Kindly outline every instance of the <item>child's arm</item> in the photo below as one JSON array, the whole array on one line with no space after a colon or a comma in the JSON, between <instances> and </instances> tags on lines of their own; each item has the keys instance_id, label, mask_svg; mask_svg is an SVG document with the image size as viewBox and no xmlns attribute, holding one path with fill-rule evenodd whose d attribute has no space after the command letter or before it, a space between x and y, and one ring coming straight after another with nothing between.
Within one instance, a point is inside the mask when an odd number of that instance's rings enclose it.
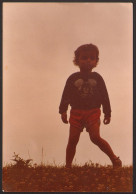
<instances>
[{"instance_id":1,"label":"child's arm","mask_svg":"<svg viewBox=\"0 0 136 194\"><path fill-rule=\"evenodd\" d=\"M63 122L67 124L68 122L67 117L67 113L65 112L61 114L61 118Z\"/></svg>"},{"instance_id":2,"label":"child's arm","mask_svg":"<svg viewBox=\"0 0 136 194\"><path fill-rule=\"evenodd\" d=\"M105 83L102 77L101 88L102 100L102 104L104 116L104 121L103 119L104 124L109 124L111 119L111 107L109 97Z\"/></svg>"},{"instance_id":3,"label":"child's arm","mask_svg":"<svg viewBox=\"0 0 136 194\"><path fill-rule=\"evenodd\" d=\"M70 103L70 91L71 93L70 88L70 84L68 80L67 81L64 88L60 104L59 109L59 113L61 114L61 118L64 123L68 123L67 118L67 112L68 106Z\"/></svg>"}]
</instances>

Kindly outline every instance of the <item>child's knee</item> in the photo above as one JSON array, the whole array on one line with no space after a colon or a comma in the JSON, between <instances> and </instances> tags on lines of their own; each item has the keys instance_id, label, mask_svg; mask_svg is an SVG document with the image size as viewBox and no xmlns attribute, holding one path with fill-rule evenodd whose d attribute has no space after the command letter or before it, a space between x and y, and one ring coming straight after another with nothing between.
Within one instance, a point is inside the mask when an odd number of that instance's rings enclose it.
<instances>
[{"instance_id":1,"label":"child's knee","mask_svg":"<svg viewBox=\"0 0 136 194\"><path fill-rule=\"evenodd\" d=\"M75 136L71 137L69 140L69 144L68 142L69 146L76 146L79 140L79 137Z\"/></svg>"},{"instance_id":2,"label":"child's knee","mask_svg":"<svg viewBox=\"0 0 136 194\"><path fill-rule=\"evenodd\" d=\"M90 135L90 138L93 143L97 145L97 143L98 145L101 140L100 136L98 135Z\"/></svg>"}]
</instances>

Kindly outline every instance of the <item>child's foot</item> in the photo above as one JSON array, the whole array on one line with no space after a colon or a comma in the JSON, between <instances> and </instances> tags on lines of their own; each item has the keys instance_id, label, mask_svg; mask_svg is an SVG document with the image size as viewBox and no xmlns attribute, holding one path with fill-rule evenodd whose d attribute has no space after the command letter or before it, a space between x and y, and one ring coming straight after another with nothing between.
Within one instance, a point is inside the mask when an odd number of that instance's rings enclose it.
<instances>
[{"instance_id":1,"label":"child's foot","mask_svg":"<svg viewBox=\"0 0 136 194\"><path fill-rule=\"evenodd\" d=\"M70 165L65 165L66 170L67 169L71 169L73 167Z\"/></svg>"},{"instance_id":2,"label":"child's foot","mask_svg":"<svg viewBox=\"0 0 136 194\"><path fill-rule=\"evenodd\" d=\"M113 164L113 168L117 168L122 167L122 161L118 158L120 157L118 157L114 159Z\"/></svg>"}]
</instances>

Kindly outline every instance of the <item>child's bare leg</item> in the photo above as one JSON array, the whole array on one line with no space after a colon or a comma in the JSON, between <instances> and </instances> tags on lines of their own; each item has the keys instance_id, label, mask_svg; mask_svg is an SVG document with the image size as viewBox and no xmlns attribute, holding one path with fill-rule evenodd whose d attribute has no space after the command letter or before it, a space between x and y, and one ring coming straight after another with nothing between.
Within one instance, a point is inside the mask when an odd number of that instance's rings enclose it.
<instances>
[{"instance_id":1,"label":"child's bare leg","mask_svg":"<svg viewBox=\"0 0 136 194\"><path fill-rule=\"evenodd\" d=\"M98 124L96 124L92 126L89 130L89 134L91 141L99 147L104 153L108 155L111 161L114 162L115 159L117 158L110 146L107 141L106 141L102 138L100 136L100 132L99 128L100 129Z\"/></svg>"},{"instance_id":2,"label":"child's bare leg","mask_svg":"<svg viewBox=\"0 0 136 194\"><path fill-rule=\"evenodd\" d=\"M76 150L76 146L79 140L80 134L81 133L79 129L74 127L75 126L70 126L69 138L68 143L66 150L66 166L69 167L71 166L73 159L75 155Z\"/></svg>"}]
</instances>

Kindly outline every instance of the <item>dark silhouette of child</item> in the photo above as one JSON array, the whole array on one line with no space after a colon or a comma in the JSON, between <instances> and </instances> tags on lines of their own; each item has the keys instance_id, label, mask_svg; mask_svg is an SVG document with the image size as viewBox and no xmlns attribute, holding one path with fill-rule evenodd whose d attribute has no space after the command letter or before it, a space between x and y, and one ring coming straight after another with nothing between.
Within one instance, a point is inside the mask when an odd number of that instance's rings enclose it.
<instances>
[{"instance_id":1,"label":"dark silhouette of child","mask_svg":"<svg viewBox=\"0 0 136 194\"><path fill-rule=\"evenodd\" d=\"M59 113L61 114L61 118L64 123L68 123L67 116L67 110L70 104L71 108L69 121L70 125L70 130L68 143L66 151L66 167L70 168L76 151L76 146L79 140L80 135L84 127L89 134L91 141L99 147L104 153L108 155L114 167L121 167L122 163L120 159L116 156L108 143L104 139L100 137L100 119L101 111L100 109L101 105L104 115L104 119L103 121L106 125L110 123L111 117L111 108L108 94L105 83L102 77L96 72L92 72L92 69L96 67L99 60L99 51L96 45L91 44L87 44L79 46L75 52L74 64L78 66L81 71L74 73L67 79L65 87L62 96L59 108Z\"/></svg>"}]
</instances>

